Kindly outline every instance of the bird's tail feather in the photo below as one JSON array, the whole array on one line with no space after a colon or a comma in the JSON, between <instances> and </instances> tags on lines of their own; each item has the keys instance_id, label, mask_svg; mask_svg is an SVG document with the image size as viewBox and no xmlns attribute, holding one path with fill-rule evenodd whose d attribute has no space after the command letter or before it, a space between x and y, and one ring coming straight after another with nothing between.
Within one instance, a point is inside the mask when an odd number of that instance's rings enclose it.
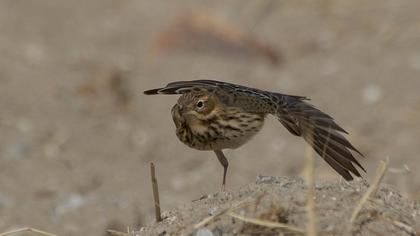
<instances>
[{"instance_id":1,"label":"bird's tail feather","mask_svg":"<svg viewBox=\"0 0 420 236\"><path fill-rule=\"evenodd\" d=\"M326 114L305 101L299 98L284 95L279 99L284 102L279 107L276 115L281 123L293 134L298 136L302 136L325 161L342 176L347 180L353 180L351 173L359 177L361 176L359 172L353 164L355 164L364 171L366 171L355 158L351 152L351 150L356 152L362 156L362 153L355 148L341 133L348 133L343 129L334 121L332 117Z\"/></svg>"}]
</instances>

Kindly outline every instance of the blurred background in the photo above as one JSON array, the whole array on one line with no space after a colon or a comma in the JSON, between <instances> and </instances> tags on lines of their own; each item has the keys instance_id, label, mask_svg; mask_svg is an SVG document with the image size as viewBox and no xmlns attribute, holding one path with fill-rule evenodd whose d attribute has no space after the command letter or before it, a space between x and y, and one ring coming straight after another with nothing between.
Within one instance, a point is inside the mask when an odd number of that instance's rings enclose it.
<instances>
[{"instance_id":1,"label":"blurred background","mask_svg":"<svg viewBox=\"0 0 420 236\"><path fill-rule=\"evenodd\" d=\"M371 179L379 161L390 157L391 169L384 180L412 199L420 199L420 173L416 171L420 164L420 24L420 1L373 0L369 1L324 0L204 1L148 1L121 0L61 1L50 0L38 1L2 0L0 7L0 232L27 225L62 235L104 235L107 228L125 231L127 226L136 229L154 220L149 168L151 160L156 165L163 210L167 210L220 189L222 168L213 153L189 149L176 138L170 110L177 96L144 96L142 92L176 80L215 79L274 91L310 97L314 105L334 117L350 134L350 141L367 156L360 161L367 169L366 179ZM276 119L268 119L262 132L240 149L226 152L230 162L227 189L235 189L254 181L258 174L278 176L301 175L304 164L305 142L290 134ZM339 176L319 158L316 175L319 180L339 180Z\"/></svg>"}]
</instances>

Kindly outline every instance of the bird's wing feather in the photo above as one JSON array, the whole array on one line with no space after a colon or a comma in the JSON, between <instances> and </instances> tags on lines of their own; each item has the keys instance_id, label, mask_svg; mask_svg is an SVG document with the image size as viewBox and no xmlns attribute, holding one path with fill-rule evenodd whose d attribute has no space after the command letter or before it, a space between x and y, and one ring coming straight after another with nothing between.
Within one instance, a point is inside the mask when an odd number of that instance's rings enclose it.
<instances>
[{"instance_id":1,"label":"bird's wing feather","mask_svg":"<svg viewBox=\"0 0 420 236\"><path fill-rule=\"evenodd\" d=\"M230 83L211 80L195 80L193 81L181 81L169 83L164 87L145 91L144 93L148 95L163 94L182 94L192 92L207 91L205 92L215 93L226 105L240 107L244 112L265 113L274 113L277 109L278 96L274 96L271 92L234 84ZM288 96L303 100L307 98L304 97L288 95Z\"/></svg>"},{"instance_id":2,"label":"bird's wing feather","mask_svg":"<svg viewBox=\"0 0 420 236\"><path fill-rule=\"evenodd\" d=\"M360 174L353 164L355 164L364 171L365 170L352 154L350 150L354 151L363 156L341 133L348 133L338 125L331 116L326 114L305 101L291 97L278 94L277 95L281 101L277 112L277 116L280 122L293 134L303 137L325 161L347 180L352 180L353 178L350 173L360 177Z\"/></svg>"},{"instance_id":3,"label":"bird's wing feather","mask_svg":"<svg viewBox=\"0 0 420 236\"><path fill-rule=\"evenodd\" d=\"M164 87L145 91L144 93L148 95L161 94L182 94L195 91L202 91L213 92L221 89L227 92L245 93L251 96L264 97L264 91L256 89L230 83L211 80L195 80L191 81L182 81L172 82L168 84Z\"/></svg>"}]
</instances>

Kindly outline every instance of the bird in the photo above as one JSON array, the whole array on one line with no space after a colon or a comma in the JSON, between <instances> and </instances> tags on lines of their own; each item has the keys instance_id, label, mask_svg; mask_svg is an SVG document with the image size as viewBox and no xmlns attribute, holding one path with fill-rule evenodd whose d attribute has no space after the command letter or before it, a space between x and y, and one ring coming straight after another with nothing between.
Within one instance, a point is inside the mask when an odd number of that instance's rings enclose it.
<instances>
[{"instance_id":1,"label":"bird","mask_svg":"<svg viewBox=\"0 0 420 236\"><path fill-rule=\"evenodd\" d=\"M222 190L226 187L226 176L229 163L222 150L229 149L235 149L245 144L261 130L268 115L272 115L293 135L302 137L333 169L347 181L353 180L353 176L362 177L356 166L365 172L367 172L351 152L354 152L363 157L362 153L351 144L342 134L349 134L336 123L332 117L313 106L307 97L290 95L253 88L231 83L213 80L194 80L190 81L179 81L169 83L164 87L144 91L144 95L155 95L159 94L172 95L181 95L170 111L176 128L176 135L181 142L194 149L201 150L213 151L223 167Z\"/></svg>"}]
</instances>

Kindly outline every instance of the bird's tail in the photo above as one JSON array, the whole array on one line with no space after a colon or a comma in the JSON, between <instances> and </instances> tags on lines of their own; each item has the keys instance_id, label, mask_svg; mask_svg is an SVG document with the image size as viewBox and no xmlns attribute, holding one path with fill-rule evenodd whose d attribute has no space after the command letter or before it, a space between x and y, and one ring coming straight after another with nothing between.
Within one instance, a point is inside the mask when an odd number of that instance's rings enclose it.
<instances>
[{"instance_id":1,"label":"bird's tail","mask_svg":"<svg viewBox=\"0 0 420 236\"><path fill-rule=\"evenodd\" d=\"M338 125L337 125L333 118L306 102L304 98L284 95L280 94L274 94L280 99L281 103L277 110L277 116L279 120L292 134L303 137L324 160L346 180L353 180L351 173L359 177L361 176L359 172L353 164L355 164L364 171L366 171L350 152L354 151L363 156L361 152L356 149L341 133L348 133Z\"/></svg>"}]
</instances>

